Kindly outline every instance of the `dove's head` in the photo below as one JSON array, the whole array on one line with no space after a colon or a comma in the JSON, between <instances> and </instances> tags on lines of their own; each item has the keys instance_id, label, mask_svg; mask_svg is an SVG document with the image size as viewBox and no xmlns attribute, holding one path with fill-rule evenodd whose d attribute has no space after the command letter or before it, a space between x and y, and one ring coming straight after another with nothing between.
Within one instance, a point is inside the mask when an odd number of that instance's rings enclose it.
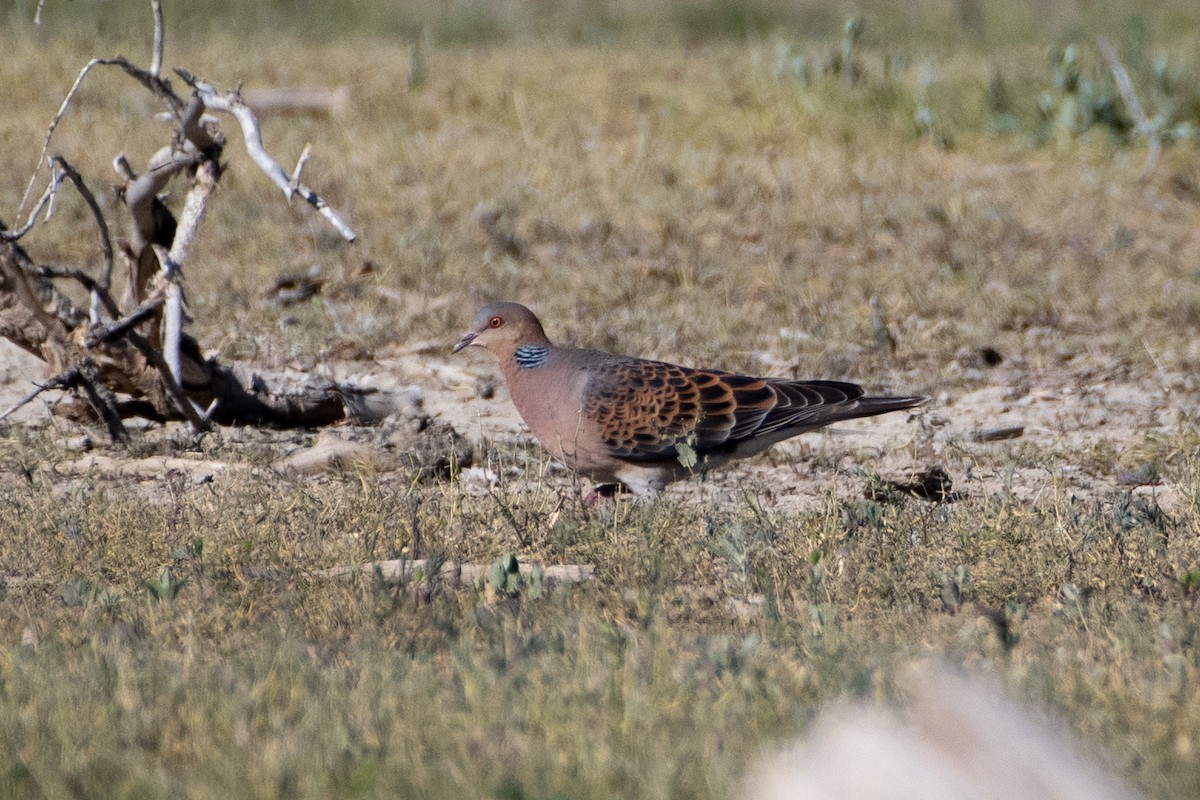
<instances>
[{"instance_id":1,"label":"dove's head","mask_svg":"<svg viewBox=\"0 0 1200 800\"><path fill-rule=\"evenodd\" d=\"M477 312L470 329L454 347L452 352L456 353L469 346L481 346L504 360L523 345L541 345L548 346L549 342L537 317L526 306L510 302L497 302L486 305Z\"/></svg>"}]
</instances>

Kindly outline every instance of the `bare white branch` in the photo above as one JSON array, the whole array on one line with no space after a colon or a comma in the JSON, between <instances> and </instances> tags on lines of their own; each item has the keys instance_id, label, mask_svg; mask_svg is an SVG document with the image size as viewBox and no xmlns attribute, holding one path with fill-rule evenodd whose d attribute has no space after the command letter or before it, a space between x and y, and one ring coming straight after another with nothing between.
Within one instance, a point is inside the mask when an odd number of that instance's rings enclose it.
<instances>
[{"instance_id":1,"label":"bare white branch","mask_svg":"<svg viewBox=\"0 0 1200 800\"><path fill-rule=\"evenodd\" d=\"M176 70L196 92L208 109L230 113L236 118L242 130L247 152L264 173L272 180L289 199L295 192L318 211L338 232L346 241L354 241L357 235L322 198L302 183L297 183L293 191L293 179L266 150L263 144L257 118L236 92L219 92L211 85L182 70Z\"/></svg>"},{"instance_id":2,"label":"bare white branch","mask_svg":"<svg viewBox=\"0 0 1200 800\"><path fill-rule=\"evenodd\" d=\"M208 199L216 187L218 166L212 160L206 160L199 165L185 200L169 255L170 260L179 267L187 262L188 250L205 212ZM166 269L166 261L162 262Z\"/></svg>"},{"instance_id":3,"label":"bare white branch","mask_svg":"<svg viewBox=\"0 0 1200 800\"><path fill-rule=\"evenodd\" d=\"M207 427L208 419L192 399L188 397L180 388L182 381L182 369L181 346L183 336L184 310L184 296L180 266L161 245L152 245L162 265L160 278L163 295L163 329L161 350L167 373L163 375L164 384L188 420L193 430L199 432Z\"/></svg>"},{"instance_id":4,"label":"bare white branch","mask_svg":"<svg viewBox=\"0 0 1200 800\"><path fill-rule=\"evenodd\" d=\"M164 43L164 26L161 0L152 0L151 4L154 21L154 40L151 66L149 70L150 74L156 78L160 77L163 59Z\"/></svg>"},{"instance_id":5,"label":"bare white branch","mask_svg":"<svg viewBox=\"0 0 1200 800\"><path fill-rule=\"evenodd\" d=\"M180 351L182 338L183 320L183 295L177 279L171 279L167 285L164 312L164 324L162 348L165 360L173 378L178 382L182 380L181 357ZM172 267L169 258L163 269L169 271Z\"/></svg>"}]
</instances>

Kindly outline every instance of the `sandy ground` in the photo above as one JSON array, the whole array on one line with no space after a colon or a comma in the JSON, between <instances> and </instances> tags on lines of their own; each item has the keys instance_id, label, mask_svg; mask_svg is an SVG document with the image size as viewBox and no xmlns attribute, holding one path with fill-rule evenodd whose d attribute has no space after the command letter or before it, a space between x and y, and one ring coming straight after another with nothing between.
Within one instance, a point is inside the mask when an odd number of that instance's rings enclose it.
<instances>
[{"instance_id":1,"label":"sandy ground","mask_svg":"<svg viewBox=\"0 0 1200 800\"><path fill-rule=\"evenodd\" d=\"M1145 379L1099 379L1097 365L1081 363L1048 375L1035 375L1016 365L961 375L960 387L942 392L919 414L898 413L843 424L780 444L769 453L711 474L706 480L675 484L668 492L734 503L749 491L782 511L818 508L830 497L861 497L870 472L892 480L905 480L914 472L938 465L948 472L961 496L991 495L1009 489L1022 501L1035 502L1055 493L1101 499L1129 491L1154 497L1168 514L1186 500L1172 483L1138 483L1139 446L1177 432L1197 403L1197 387L1189 376L1158 372ZM491 446L533 442L508 398L499 368L485 353L449 358L441 341L400 348L377 361L322 364L325 377L384 388L419 386L426 414L451 425L486 454ZM62 477L100 474L149 482L166 469L187 468L191 456L130 459L108 449L100 429L89 431L52 416L55 393L47 393L13 414L5 425L54 426L74 451L90 440L97 449L52 467ZM46 376L39 360L0 340L0 407L7 410ZM278 446L281 458L309 448L318 437L271 432L262 439ZM494 477L482 459L463 479L483 492ZM218 462L195 463L197 480L237 473ZM345 426L324 432L319 441L363 440L362 432ZM978 432L1009 428L1021 430L1017 437L987 442L974 441ZM552 467L524 479L570 482L565 470Z\"/></svg>"}]
</instances>

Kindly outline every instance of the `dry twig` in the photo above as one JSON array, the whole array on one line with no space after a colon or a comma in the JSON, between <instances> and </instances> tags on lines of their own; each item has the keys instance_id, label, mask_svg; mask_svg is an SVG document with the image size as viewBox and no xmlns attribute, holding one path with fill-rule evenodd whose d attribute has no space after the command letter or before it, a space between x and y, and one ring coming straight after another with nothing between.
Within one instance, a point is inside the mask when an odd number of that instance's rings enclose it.
<instances>
[{"instance_id":1,"label":"dry twig","mask_svg":"<svg viewBox=\"0 0 1200 800\"><path fill-rule=\"evenodd\" d=\"M307 162L311 156L312 148L312 144L307 142L298 159L296 167L289 183L289 188L288 197L289 203L298 190L300 185L302 172Z\"/></svg>"},{"instance_id":2,"label":"dry twig","mask_svg":"<svg viewBox=\"0 0 1200 800\"><path fill-rule=\"evenodd\" d=\"M42 384L35 384L35 389L23 397L15 404L0 415L0 421L2 421L35 399L43 392L53 390L64 390L76 385L79 379L79 371L77 367L72 368L51 378Z\"/></svg>"},{"instance_id":3,"label":"dry twig","mask_svg":"<svg viewBox=\"0 0 1200 800\"><path fill-rule=\"evenodd\" d=\"M114 261L112 244L107 223L94 196L76 169L60 155L55 155L51 161L56 164L63 175L70 179L86 203L97 225L104 262L103 276L90 291L91 296L90 319L93 325L99 324L99 307L101 303L97 288L107 292L110 286Z\"/></svg>"},{"instance_id":4,"label":"dry twig","mask_svg":"<svg viewBox=\"0 0 1200 800\"><path fill-rule=\"evenodd\" d=\"M154 38L151 65L149 71L152 76L156 78L160 77L162 68L164 45L164 26L161 0L151 0L151 4L154 21Z\"/></svg>"},{"instance_id":5,"label":"dry twig","mask_svg":"<svg viewBox=\"0 0 1200 800\"><path fill-rule=\"evenodd\" d=\"M54 197L60 184L65 176L57 170L52 170L51 179L45 191L32 210L25 225L18 229L12 231L0 230L0 240L12 242L17 241L27 234L34 226L41 211L49 205Z\"/></svg>"},{"instance_id":6,"label":"dry twig","mask_svg":"<svg viewBox=\"0 0 1200 800\"><path fill-rule=\"evenodd\" d=\"M241 127L247 152L264 173L272 180L289 199L294 191L317 210L338 232L347 241L355 241L357 235L322 198L301 182L292 188L293 179L267 151L263 145L257 118L236 92L219 93L213 86L184 70L176 69L177 73L197 94L209 109L227 112L233 115Z\"/></svg>"}]
</instances>

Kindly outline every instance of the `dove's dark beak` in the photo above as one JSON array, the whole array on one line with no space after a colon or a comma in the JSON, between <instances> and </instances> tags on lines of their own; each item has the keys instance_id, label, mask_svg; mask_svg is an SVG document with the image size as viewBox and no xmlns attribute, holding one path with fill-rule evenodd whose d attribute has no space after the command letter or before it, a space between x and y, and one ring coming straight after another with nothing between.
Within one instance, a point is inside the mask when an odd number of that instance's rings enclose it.
<instances>
[{"instance_id":1,"label":"dove's dark beak","mask_svg":"<svg viewBox=\"0 0 1200 800\"><path fill-rule=\"evenodd\" d=\"M452 348L452 355L471 345L477 336L476 332L469 332Z\"/></svg>"}]
</instances>

